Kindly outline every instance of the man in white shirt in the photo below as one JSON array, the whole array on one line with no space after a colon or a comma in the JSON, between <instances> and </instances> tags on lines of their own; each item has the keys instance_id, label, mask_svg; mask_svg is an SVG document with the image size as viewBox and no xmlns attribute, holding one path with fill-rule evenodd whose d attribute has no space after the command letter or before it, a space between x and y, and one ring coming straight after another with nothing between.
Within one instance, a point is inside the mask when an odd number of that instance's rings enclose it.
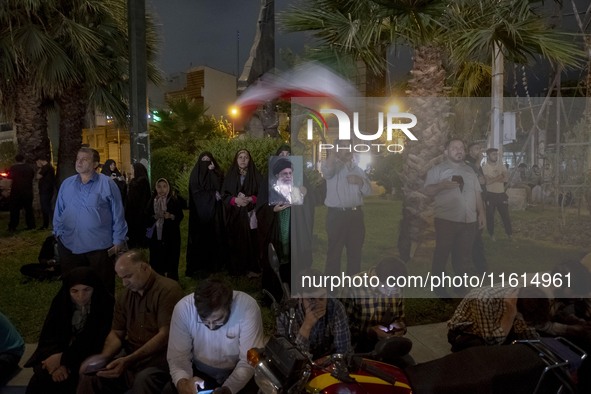
<instances>
[{"instance_id":1,"label":"man in white shirt","mask_svg":"<svg viewBox=\"0 0 591 394\"><path fill-rule=\"evenodd\" d=\"M371 187L369 179L362 169L355 163L353 153L346 150L342 150L330 154L326 160L321 163L321 171L326 183L327 188L325 202L327 209L326 225L327 239L326 275L341 275L341 256L344 248L347 252L347 266L345 272L349 275L354 275L361 271L361 257L365 234L364 215L362 209L363 197L371 194Z\"/></svg>"},{"instance_id":2,"label":"man in white shirt","mask_svg":"<svg viewBox=\"0 0 591 394\"><path fill-rule=\"evenodd\" d=\"M221 280L211 278L199 283L194 293L184 297L175 307L171 322L167 357L173 384L179 394L195 394L195 381L203 388L214 389L215 394L232 394L249 392L254 383L250 382L255 370L247 363L247 351L251 348L260 348L264 346L261 312L255 300L247 294L239 291L232 291L231 287Z\"/></svg>"}]
</instances>

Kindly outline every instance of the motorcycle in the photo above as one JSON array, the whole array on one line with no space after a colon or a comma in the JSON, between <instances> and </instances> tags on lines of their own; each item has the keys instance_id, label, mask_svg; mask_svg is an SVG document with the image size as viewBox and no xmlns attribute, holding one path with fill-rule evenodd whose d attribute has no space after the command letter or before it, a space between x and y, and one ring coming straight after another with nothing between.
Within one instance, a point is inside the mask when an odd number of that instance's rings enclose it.
<instances>
[{"instance_id":1,"label":"motorcycle","mask_svg":"<svg viewBox=\"0 0 591 394\"><path fill-rule=\"evenodd\" d=\"M383 361L407 355L413 344L406 338L391 338L378 342L374 351L368 354L356 355L334 354L315 360L300 351L287 337L272 337L263 349L249 349L248 360L255 370L254 378L262 394L294 394L298 393L349 394L408 394L415 393L419 394L530 393L536 394L555 393L559 394L576 393L576 370L587 354L564 338L547 338L540 340L517 341L507 346L476 346L429 362L403 367L396 366ZM295 316L295 302L289 298L289 290L283 282L284 300L278 305L274 299L275 313L286 313L292 320ZM279 263L273 247L269 244L269 258L271 266L279 278Z\"/></svg>"}]
</instances>

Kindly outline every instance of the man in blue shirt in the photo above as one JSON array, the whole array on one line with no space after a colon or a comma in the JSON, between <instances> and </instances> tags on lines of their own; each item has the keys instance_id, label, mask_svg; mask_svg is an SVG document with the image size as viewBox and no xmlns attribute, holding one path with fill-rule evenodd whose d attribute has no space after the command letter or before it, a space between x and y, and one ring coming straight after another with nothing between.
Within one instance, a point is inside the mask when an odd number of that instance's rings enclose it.
<instances>
[{"instance_id":1,"label":"man in blue shirt","mask_svg":"<svg viewBox=\"0 0 591 394\"><path fill-rule=\"evenodd\" d=\"M89 266L95 269L102 279L109 290L114 294L115 282L115 276L114 265L110 258L125 249L127 228L124 216L124 210L120 192L116 184L107 176L96 173L96 169L99 165L100 157L96 150L83 146L78 152L75 166L78 174L65 179L58 192L53 223L53 232L58 241L58 250L63 275L78 266Z\"/></svg>"}]
</instances>

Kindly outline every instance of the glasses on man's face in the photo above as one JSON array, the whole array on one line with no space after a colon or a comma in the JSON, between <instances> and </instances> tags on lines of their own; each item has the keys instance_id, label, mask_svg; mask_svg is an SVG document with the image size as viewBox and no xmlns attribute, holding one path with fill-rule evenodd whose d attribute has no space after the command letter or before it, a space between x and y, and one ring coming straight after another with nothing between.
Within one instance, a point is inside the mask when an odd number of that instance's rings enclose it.
<instances>
[{"instance_id":1,"label":"glasses on man's face","mask_svg":"<svg viewBox=\"0 0 591 394\"><path fill-rule=\"evenodd\" d=\"M216 330L220 328L226 324L228 320L229 316L230 315L225 315L217 319L213 320L206 319L200 316L201 320L199 323L203 324L211 330Z\"/></svg>"}]
</instances>

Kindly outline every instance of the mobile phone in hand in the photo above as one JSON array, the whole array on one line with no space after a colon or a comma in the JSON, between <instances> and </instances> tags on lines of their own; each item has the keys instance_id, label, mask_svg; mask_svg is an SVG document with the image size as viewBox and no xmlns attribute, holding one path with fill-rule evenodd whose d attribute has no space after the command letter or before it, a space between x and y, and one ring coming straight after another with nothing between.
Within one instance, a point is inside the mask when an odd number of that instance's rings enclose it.
<instances>
[{"instance_id":1,"label":"mobile phone in hand","mask_svg":"<svg viewBox=\"0 0 591 394\"><path fill-rule=\"evenodd\" d=\"M463 177L458 175L454 175L451 180L459 184L460 191L463 191L464 183Z\"/></svg>"},{"instance_id":2,"label":"mobile phone in hand","mask_svg":"<svg viewBox=\"0 0 591 394\"><path fill-rule=\"evenodd\" d=\"M85 375L95 375L97 372L106 370L104 362L98 362L100 363L88 364L84 372Z\"/></svg>"}]
</instances>

